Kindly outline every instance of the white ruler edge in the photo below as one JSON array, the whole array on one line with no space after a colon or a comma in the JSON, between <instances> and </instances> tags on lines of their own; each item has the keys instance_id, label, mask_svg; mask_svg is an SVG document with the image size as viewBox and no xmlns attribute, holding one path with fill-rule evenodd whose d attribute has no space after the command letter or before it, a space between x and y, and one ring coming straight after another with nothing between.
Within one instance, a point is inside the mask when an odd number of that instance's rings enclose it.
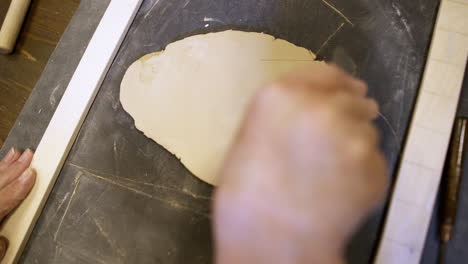
<instances>
[{"instance_id":1,"label":"white ruler edge","mask_svg":"<svg viewBox=\"0 0 468 264\"><path fill-rule=\"evenodd\" d=\"M384 229L375 261L376 264L419 264L422 255L445 160L463 80L468 51L468 1L458 0L442 0L440 7L425 71L407 141L403 153L402 160Z\"/></svg>"},{"instance_id":2,"label":"white ruler edge","mask_svg":"<svg viewBox=\"0 0 468 264\"><path fill-rule=\"evenodd\" d=\"M112 0L109 5L86 49L84 54L47 128L37 149L31 166L38 172L35 186L27 198L6 221L2 227L0 234L9 240L9 247L1 264L9 264L17 262L33 228L42 210L51 190L82 124L109 68L143 0Z\"/></svg>"}]
</instances>

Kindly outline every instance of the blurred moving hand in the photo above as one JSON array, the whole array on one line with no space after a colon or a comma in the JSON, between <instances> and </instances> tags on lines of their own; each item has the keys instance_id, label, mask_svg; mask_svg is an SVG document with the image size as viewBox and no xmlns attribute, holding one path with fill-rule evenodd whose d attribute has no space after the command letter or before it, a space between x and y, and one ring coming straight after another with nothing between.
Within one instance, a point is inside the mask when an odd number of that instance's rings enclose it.
<instances>
[{"instance_id":1,"label":"blurred moving hand","mask_svg":"<svg viewBox=\"0 0 468 264\"><path fill-rule=\"evenodd\" d=\"M215 218L216 264L308 263L343 263L343 250L350 236L372 209L379 205L385 194L387 184L386 163L378 146L378 132L371 121L378 115L378 107L374 100L366 98L367 88L365 83L352 77L335 67L325 65L316 65L302 71L292 73L262 89L253 101L242 127L226 161L214 204Z\"/></svg>"}]
</instances>

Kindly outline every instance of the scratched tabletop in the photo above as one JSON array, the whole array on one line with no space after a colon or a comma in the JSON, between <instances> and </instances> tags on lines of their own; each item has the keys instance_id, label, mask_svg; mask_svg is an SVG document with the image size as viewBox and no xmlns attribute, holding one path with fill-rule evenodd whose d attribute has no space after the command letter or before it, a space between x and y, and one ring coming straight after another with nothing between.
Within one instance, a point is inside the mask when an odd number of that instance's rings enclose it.
<instances>
[{"instance_id":1,"label":"scratched tabletop","mask_svg":"<svg viewBox=\"0 0 468 264\"><path fill-rule=\"evenodd\" d=\"M370 95L381 104L380 117L376 122L382 134L381 145L389 162L389 175L394 175L422 74L438 4L437 0L402 1L394 0L215 0L145 0L106 77L62 170L21 258L23 263L211 263L213 251L210 210L212 187L196 179L180 162L177 158L135 128L133 119L123 110L119 100L119 86L125 72L131 63L145 54L163 49L169 43L191 35L232 29L267 33L307 48L318 54L319 58L337 63L351 73L365 80L370 85ZM0 154L4 154L10 146L33 147L37 146L109 1L82 0L80 5L16 123ZM368 263L373 257L382 225L385 206L372 215L354 236L347 250L346 256L350 263Z\"/></svg>"}]
</instances>

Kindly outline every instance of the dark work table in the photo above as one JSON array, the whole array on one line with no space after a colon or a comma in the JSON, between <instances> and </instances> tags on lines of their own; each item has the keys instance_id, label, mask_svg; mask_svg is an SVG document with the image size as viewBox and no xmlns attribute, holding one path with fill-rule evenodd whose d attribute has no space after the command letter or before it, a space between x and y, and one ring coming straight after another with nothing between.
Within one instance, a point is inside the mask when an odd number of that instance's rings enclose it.
<instances>
[{"instance_id":1,"label":"dark work table","mask_svg":"<svg viewBox=\"0 0 468 264\"><path fill-rule=\"evenodd\" d=\"M381 116L376 122L382 135L381 145L389 164L389 176L394 177L423 71L438 5L438 0L401 1L393 0L237 0L145 0L142 5L102 85L27 245L20 262L27 263L212 263L212 241L210 207L213 188L195 178L175 157L135 128L133 119L123 110L119 100L120 81L131 63L145 54L163 49L169 43L191 35L232 29L267 33L307 48L318 54L319 59L335 62L368 83L370 88L370 95L381 104ZM74 16L0 152L3 156L11 146L36 148L109 1L82 0ZM354 264L369 263L374 255L384 219L385 206L381 207L366 222L354 236L347 250L347 259ZM431 232L423 263L433 263L433 251L437 246ZM468 261L468 254L459 249L456 255ZM332 9L329 4L338 9L345 17ZM468 239L468 233L460 241ZM454 259L450 263L461 263ZM468 213L462 212L460 218Z\"/></svg>"}]
</instances>

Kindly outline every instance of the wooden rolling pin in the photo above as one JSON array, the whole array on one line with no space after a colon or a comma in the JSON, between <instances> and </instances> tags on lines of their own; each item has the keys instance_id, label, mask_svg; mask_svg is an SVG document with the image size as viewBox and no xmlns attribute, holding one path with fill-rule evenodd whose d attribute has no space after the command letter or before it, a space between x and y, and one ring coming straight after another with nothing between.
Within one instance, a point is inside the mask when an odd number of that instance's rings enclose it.
<instances>
[{"instance_id":1,"label":"wooden rolling pin","mask_svg":"<svg viewBox=\"0 0 468 264\"><path fill-rule=\"evenodd\" d=\"M12 52L14 48L17 39L22 25L26 14L30 4L31 0L12 0L9 8L0 30L0 53L4 54L8 54Z\"/></svg>"}]
</instances>

